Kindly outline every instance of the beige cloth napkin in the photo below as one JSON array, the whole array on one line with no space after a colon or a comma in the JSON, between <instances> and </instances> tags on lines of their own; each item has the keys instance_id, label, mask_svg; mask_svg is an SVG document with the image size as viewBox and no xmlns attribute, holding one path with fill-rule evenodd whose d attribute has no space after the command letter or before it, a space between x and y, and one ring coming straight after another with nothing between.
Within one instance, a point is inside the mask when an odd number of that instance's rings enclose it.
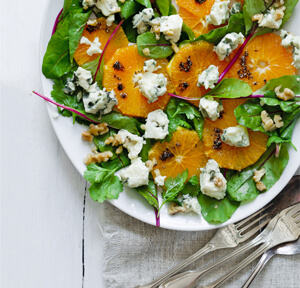
<instances>
[{"instance_id":1,"label":"beige cloth napkin","mask_svg":"<svg viewBox=\"0 0 300 288\"><path fill-rule=\"evenodd\" d=\"M138 285L147 283L160 275L204 246L211 238L215 231L191 232L173 231L155 227L135 219L118 210L109 203L104 203L105 216L103 230L105 239L104 254L105 258L104 277L106 283L106 287L113 288L132 288ZM272 259L253 284L253 287L292 288L300 288L300 255L295 256L277 256ZM240 288L248 276L255 266L257 261L255 261L228 281L224 287L236 288ZM205 282L210 282L225 274L232 265L238 263L243 259L245 254L225 265L221 265L218 269L209 274L205 278ZM228 248L210 253L190 267L191 269L202 266L213 261L229 252Z\"/></svg>"}]
</instances>

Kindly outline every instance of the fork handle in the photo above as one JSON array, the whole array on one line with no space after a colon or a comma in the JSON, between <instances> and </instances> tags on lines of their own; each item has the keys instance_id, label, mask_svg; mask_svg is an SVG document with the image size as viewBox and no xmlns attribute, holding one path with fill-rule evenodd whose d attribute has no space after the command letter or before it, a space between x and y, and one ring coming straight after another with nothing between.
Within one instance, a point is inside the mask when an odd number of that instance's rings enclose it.
<instances>
[{"instance_id":1,"label":"fork handle","mask_svg":"<svg viewBox=\"0 0 300 288\"><path fill-rule=\"evenodd\" d=\"M255 278L260 272L266 264L275 254L273 251L274 250L269 250L265 252L258 263L255 268L249 276L248 278L243 285L242 288L248 288L251 284Z\"/></svg>"},{"instance_id":2,"label":"fork handle","mask_svg":"<svg viewBox=\"0 0 300 288\"><path fill-rule=\"evenodd\" d=\"M213 245L209 243L208 243L201 249L182 262L180 264L169 270L158 278L147 284L140 286L134 287L137 288L152 288L157 287L167 279L169 278L187 266L206 254L213 251L218 249Z\"/></svg>"}]
</instances>

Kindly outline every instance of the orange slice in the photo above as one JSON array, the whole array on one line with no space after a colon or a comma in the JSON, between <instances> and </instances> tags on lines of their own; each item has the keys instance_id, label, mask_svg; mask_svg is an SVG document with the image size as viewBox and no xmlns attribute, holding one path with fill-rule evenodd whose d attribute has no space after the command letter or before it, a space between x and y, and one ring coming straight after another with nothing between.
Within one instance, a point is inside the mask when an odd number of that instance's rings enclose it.
<instances>
[{"instance_id":1,"label":"orange slice","mask_svg":"<svg viewBox=\"0 0 300 288\"><path fill-rule=\"evenodd\" d=\"M204 146L199 138L197 133L193 131L179 127L176 132L173 133L172 138L170 142L162 142L164 143L157 142L152 148L149 152L149 159L152 160L156 159L158 163L153 169L159 169L161 175L169 177L176 177L180 173L187 169L189 173L189 178L194 175L200 175L200 168L204 167L208 160L204 153ZM154 178L155 176L154 171L152 171Z\"/></svg>"},{"instance_id":2,"label":"orange slice","mask_svg":"<svg viewBox=\"0 0 300 288\"><path fill-rule=\"evenodd\" d=\"M267 146L268 136L261 132L255 132L249 129L248 129L250 144L248 147L235 147L222 143L219 149L214 149L213 147L217 148L218 146L213 143L218 138L219 131L215 129L220 129L220 130L238 125L234 114L234 110L237 106L242 104L248 100L242 99L234 99L230 100L226 100L222 101L224 108L224 113L221 118L215 121L205 118L203 134L203 139L205 147L205 152L206 156L213 159L223 168L227 168L236 170L240 170L256 162L266 150Z\"/></svg>"},{"instance_id":3,"label":"orange slice","mask_svg":"<svg viewBox=\"0 0 300 288\"><path fill-rule=\"evenodd\" d=\"M208 92L203 86L197 87L198 74L200 74L211 65L215 65L219 67L219 73L221 74L229 62L219 60L217 54L213 51L214 45L210 43L204 41L200 41L195 43L186 45L180 48L179 52L173 57L167 67L167 70L171 78L175 91L177 95L183 96L191 98L199 98ZM192 103L197 104L197 102L193 101L195 102Z\"/></svg>"},{"instance_id":4,"label":"orange slice","mask_svg":"<svg viewBox=\"0 0 300 288\"><path fill-rule=\"evenodd\" d=\"M142 72L144 61L148 59L139 55L136 44L124 48L118 49L111 59L107 63L104 67L103 82L103 86L108 90L114 90L115 93L118 100L118 109L125 115L140 117L144 117L146 118L149 112L159 109L164 110L170 98L168 92L173 92L172 85L166 70L166 66L168 62L167 59L157 59L157 66L163 67L153 73L161 73L168 78L167 92L158 98L158 100L152 103L148 103L148 99L142 95L138 87L133 81L135 74ZM116 69L116 63L122 68Z\"/></svg>"},{"instance_id":5,"label":"orange slice","mask_svg":"<svg viewBox=\"0 0 300 288\"><path fill-rule=\"evenodd\" d=\"M105 45L115 28L118 25L114 23L109 27L106 26L106 18L98 18L98 29L94 31L89 32L89 28L94 26L86 26L83 32L82 36L88 38L92 43L97 36L101 45L100 49L103 49ZM128 46L129 43L125 34L121 26L110 42L105 52L104 57L105 64L112 56L117 49ZM90 62L96 59L100 54L95 54L90 57L87 53L88 48L89 50L89 45L85 44L79 44L76 51L75 50L74 58L78 65L81 66L86 63Z\"/></svg>"},{"instance_id":6,"label":"orange slice","mask_svg":"<svg viewBox=\"0 0 300 288\"><path fill-rule=\"evenodd\" d=\"M284 48L281 44L281 39L279 35L272 33L268 33L257 37L247 44L242 53L241 56L235 63L225 76L228 78L238 78L248 83L252 88L255 91L259 89L263 86L271 79L286 75L293 75L297 74L297 69L292 65L293 59L291 50Z\"/></svg>"},{"instance_id":7,"label":"orange slice","mask_svg":"<svg viewBox=\"0 0 300 288\"><path fill-rule=\"evenodd\" d=\"M203 1L189 0L176 0L176 4L181 8L183 8L194 15L198 17L198 19L205 19L206 15L209 15L212 7L215 1L216 0L208 0L201 2Z\"/></svg>"}]
</instances>

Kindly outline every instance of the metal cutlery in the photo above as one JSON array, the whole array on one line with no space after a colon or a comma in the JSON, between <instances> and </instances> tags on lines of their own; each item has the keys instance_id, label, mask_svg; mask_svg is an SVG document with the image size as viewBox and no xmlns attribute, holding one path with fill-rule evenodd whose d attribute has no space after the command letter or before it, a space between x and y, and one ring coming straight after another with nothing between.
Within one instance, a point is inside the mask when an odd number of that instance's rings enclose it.
<instances>
[{"instance_id":1,"label":"metal cutlery","mask_svg":"<svg viewBox=\"0 0 300 288\"><path fill-rule=\"evenodd\" d=\"M263 232L251 241L215 262L203 269L184 272L174 276L159 286L162 288L190 288L194 286L200 278L204 274L235 256L252 248L261 244L262 244L256 251L247 257L237 266L223 277L220 278L212 283L208 286L204 286L201 288L215 288L222 284L239 271L270 248L282 243L296 240L300 234L300 203L285 209L281 213L276 215L270 222Z\"/></svg>"},{"instance_id":2,"label":"metal cutlery","mask_svg":"<svg viewBox=\"0 0 300 288\"><path fill-rule=\"evenodd\" d=\"M249 287L255 278L260 272L266 264L273 256L278 255L292 255L299 254L300 252L300 238L298 238L298 240L294 242L282 244L272 248L266 251L263 255L255 268L252 272L249 277L245 282L242 288L246 288Z\"/></svg>"}]
</instances>

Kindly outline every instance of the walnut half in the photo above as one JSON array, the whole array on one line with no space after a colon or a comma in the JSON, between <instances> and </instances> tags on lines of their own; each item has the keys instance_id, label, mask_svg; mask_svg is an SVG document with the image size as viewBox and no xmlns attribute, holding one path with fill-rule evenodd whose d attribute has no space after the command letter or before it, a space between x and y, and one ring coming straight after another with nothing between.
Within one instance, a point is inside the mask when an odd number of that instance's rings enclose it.
<instances>
[{"instance_id":1,"label":"walnut half","mask_svg":"<svg viewBox=\"0 0 300 288\"><path fill-rule=\"evenodd\" d=\"M173 215L179 212L183 212L183 213L187 211L187 208L183 206L179 206L175 203L171 203L168 208L168 213L171 215Z\"/></svg>"},{"instance_id":2,"label":"walnut half","mask_svg":"<svg viewBox=\"0 0 300 288\"><path fill-rule=\"evenodd\" d=\"M83 161L84 161L84 164L88 165L92 163L96 163L107 162L113 155L114 154L110 151L106 151L104 152L92 154L90 152L85 158Z\"/></svg>"},{"instance_id":3,"label":"walnut half","mask_svg":"<svg viewBox=\"0 0 300 288\"><path fill-rule=\"evenodd\" d=\"M295 98L295 94L292 90L288 88L284 88L283 92L280 92L282 86L281 85L275 88L275 93L278 98L284 101L287 101Z\"/></svg>"}]
</instances>

